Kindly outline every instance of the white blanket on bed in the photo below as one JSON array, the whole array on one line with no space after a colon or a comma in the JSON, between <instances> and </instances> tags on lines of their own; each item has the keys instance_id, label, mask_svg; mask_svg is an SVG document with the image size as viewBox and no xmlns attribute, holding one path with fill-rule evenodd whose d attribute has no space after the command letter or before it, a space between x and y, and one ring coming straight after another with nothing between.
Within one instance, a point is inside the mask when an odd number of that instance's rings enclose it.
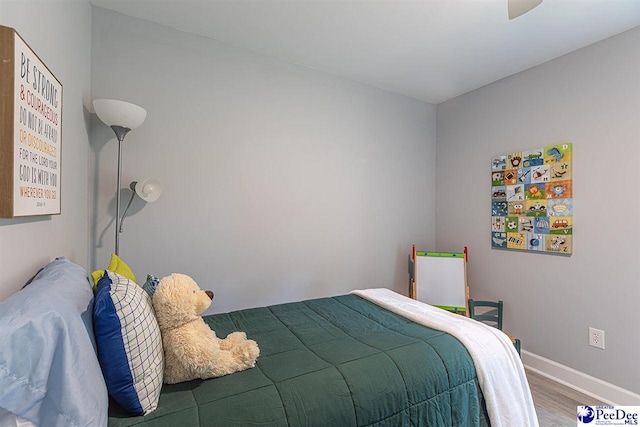
<instances>
[{"instance_id":1,"label":"white blanket on bed","mask_svg":"<svg viewBox=\"0 0 640 427\"><path fill-rule=\"evenodd\" d=\"M422 325L451 334L459 340L466 347L474 362L492 427L538 426L538 421L525 372L519 356L507 335L497 329L460 315L451 313L401 295L387 289L356 290L351 292L386 309Z\"/></svg>"}]
</instances>

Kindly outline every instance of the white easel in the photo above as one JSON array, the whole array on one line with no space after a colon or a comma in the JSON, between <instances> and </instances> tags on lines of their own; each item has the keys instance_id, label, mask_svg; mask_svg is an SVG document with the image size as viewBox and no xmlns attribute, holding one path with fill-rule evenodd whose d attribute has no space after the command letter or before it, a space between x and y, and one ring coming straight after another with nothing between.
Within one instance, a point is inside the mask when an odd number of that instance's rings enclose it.
<instances>
[{"instance_id":1,"label":"white easel","mask_svg":"<svg viewBox=\"0 0 640 427\"><path fill-rule=\"evenodd\" d=\"M462 253L446 252L416 251L414 245L409 260L409 267L410 281L409 296L420 301L451 311L468 315L468 309L469 289L467 283L466 266L468 253L466 246Z\"/></svg>"}]
</instances>

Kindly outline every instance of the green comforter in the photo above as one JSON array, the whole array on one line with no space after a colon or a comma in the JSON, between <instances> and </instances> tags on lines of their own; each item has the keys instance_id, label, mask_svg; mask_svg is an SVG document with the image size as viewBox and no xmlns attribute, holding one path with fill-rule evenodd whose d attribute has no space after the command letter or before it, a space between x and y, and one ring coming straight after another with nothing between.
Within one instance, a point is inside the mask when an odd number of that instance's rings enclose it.
<instances>
[{"instance_id":1,"label":"green comforter","mask_svg":"<svg viewBox=\"0 0 640 427\"><path fill-rule=\"evenodd\" d=\"M278 426L384 426L388 425L465 426L488 425L487 416L472 359L462 344L452 336L417 324L352 294L208 316L203 319L222 337L236 330L244 331L260 345L261 353L255 368L218 378L164 386L157 411L143 417L128 417L114 402L110 403L109 426L130 426L134 425L180 427L195 426L247 426L251 425Z\"/></svg>"}]
</instances>

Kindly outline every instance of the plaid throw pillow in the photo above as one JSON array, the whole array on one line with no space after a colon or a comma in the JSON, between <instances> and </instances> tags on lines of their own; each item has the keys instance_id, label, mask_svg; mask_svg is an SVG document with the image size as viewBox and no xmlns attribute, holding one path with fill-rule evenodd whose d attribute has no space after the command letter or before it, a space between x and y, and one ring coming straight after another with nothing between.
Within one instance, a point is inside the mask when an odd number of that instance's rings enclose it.
<instances>
[{"instance_id":1,"label":"plaid throw pillow","mask_svg":"<svg viewBox=\"0 0 640 427\"><path fill-rule=\"evenodd\" d=\"M160 279L155 276L149 274L144 285L142 287L147 293L151 299L152 299L160 280Z\"/></svg>"},{"instance_id":2,"label":"plaid throw pillow","mask_svg":"<svg viewBox=\"0 0 640 427\"><path fill-rule=\"evenodd\" d=\"M96 294L93 319L99 360L110 395L127 411L134 415L145 415L156 409L162 385L164 361L160 331L155 317L149 295L134 282L112 271L108 271L98 282Z\"/></svg>"}]
</instances>

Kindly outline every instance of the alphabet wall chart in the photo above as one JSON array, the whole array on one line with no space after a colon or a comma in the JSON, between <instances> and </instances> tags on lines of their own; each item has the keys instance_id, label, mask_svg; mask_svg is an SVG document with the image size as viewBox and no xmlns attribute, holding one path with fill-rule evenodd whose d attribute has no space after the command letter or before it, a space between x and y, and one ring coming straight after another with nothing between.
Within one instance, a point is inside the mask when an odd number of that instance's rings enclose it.
<instances>
[{"instance_id":1,"label":"alphabet wall chart","mask_svg":"<svg viewBox=\"0 0 640 427\"><path fill-rule=\"evenodd\" d=\"M572 143L562 143L549 146L495 156L492 158L491 195L491 244L493 249L500 249L541 252L551 254L572 255L573 222Z\"/></svg>"}]
</instances>

